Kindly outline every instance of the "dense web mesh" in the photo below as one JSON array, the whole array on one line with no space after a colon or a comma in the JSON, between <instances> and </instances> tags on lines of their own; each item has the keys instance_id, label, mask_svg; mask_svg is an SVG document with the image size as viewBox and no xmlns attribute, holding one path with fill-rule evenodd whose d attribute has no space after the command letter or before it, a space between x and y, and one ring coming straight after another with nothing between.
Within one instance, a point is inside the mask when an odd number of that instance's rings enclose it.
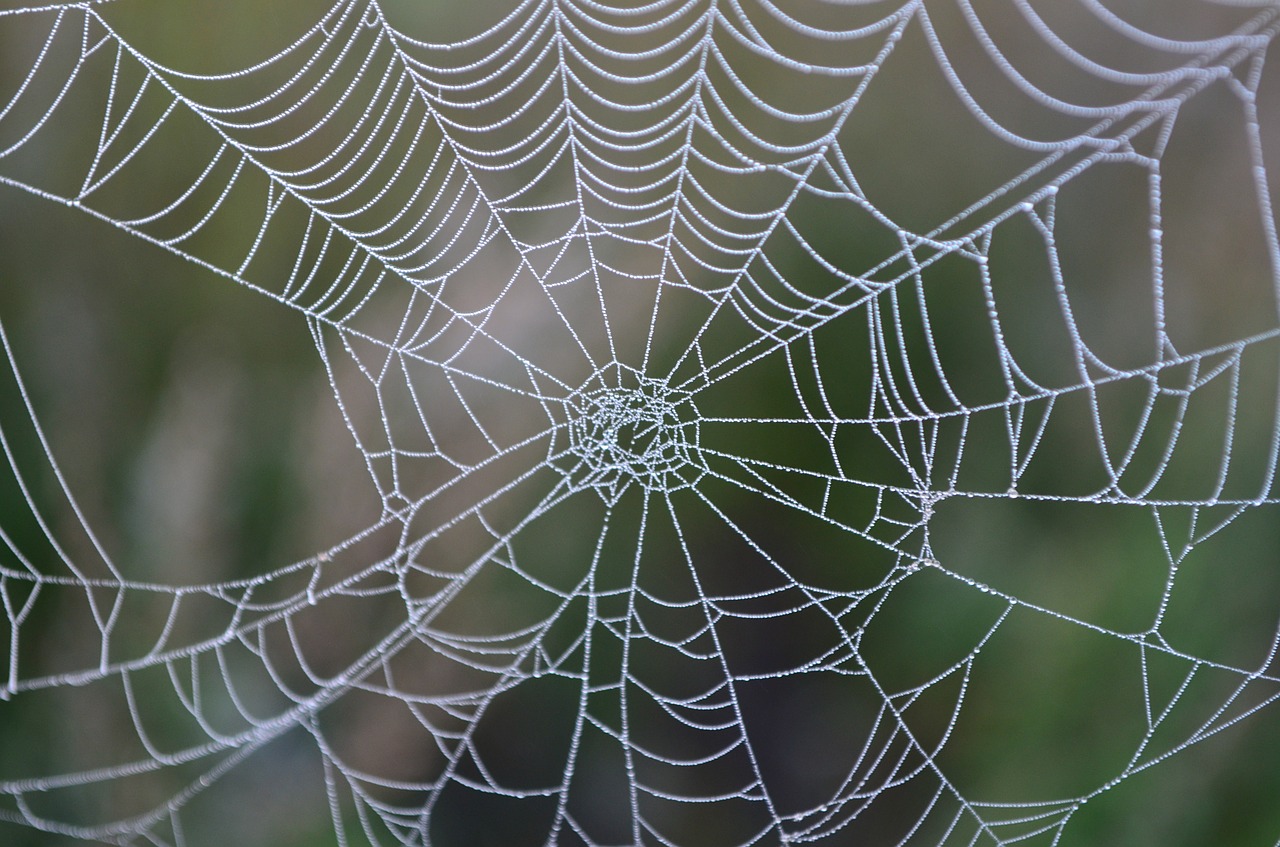
<instances>
[{"instance_id":1,"label":"dense web mesh","mask_svg":"<svg viewBox=\"0 0 1280 847\"><path fill-rule=\"evenodd\" d=\"M1280 254L1270 193L1277 96L1264 57L1280 25L1275 3L1113 5L1101 2L529 1L503 9L339 0L245 67L193 71L180 45L149 46L135 1L10 6L0 13L0 205L36 200L254 292L308 334L361 474L327 482L365 526L318 549L202 574L177 559L144 568L77 504L73 447L53 437L16 335L5 336L0 592L7 648L0 664L0 819L13 843L658 845L1174 843L1230 818L1239 838L1280 837L1276 597ZM1247 799L1227 808L1196 776ZM181 13L150 3L146 18Z\"/></svg>"}]
</instances>

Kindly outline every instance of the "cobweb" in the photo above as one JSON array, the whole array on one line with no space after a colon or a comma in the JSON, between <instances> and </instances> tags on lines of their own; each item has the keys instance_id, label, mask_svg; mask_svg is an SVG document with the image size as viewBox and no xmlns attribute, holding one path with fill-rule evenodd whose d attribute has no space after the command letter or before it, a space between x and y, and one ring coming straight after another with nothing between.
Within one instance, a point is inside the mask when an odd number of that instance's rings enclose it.
<instances>
[{"instance_id":1,"label":"cobweb","mask_svg":"<svg viewBox=\"0 0 1280 847\"><path fill-rule=\"evenodd\" d=\"M257 560L248 575L140 568L91 526L23 374L30 364L8 336L0 576L7 646L0 676L0 814L18 843L46 836L115 844L1007 844L1175 842L1190 809L1227 819L1196 774L1276 788L1276 491L1280 257L1269 185L1266 51L1280 27L1274 2L1115 8L1101 2L529 1L501 11L345 0L319 11L293 42L231 72L193 72L130 39L121 3L13 6L0 14L0 197L32 195L257 293L308 332L363 475L333 483L353 515L377 499L367 527L294 560ZM1280 831L1273 799L1229 812L1237 831L1270 842Z\"/></svg>"}]
</instances>

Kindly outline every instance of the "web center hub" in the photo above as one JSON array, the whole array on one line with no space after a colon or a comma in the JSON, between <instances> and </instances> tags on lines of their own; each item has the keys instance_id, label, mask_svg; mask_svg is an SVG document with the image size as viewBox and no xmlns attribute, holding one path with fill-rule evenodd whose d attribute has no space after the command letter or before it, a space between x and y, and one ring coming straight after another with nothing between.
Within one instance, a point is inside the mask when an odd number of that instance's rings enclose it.
<instances>
[{"instance_id":1,"label":"web center hub","mask_svg":"<svg viewBox=\"0 0 1280 847\"><path fill-rule=\"evenodd\" d=\"M651 491L673 491L693 484L707 471L699 447L698 417L691 393L670 387L663 380L647 377L626 366L612 365L598 372L566 400L568 444L557 465L578 488L595 488L609 503L615 500L634 482Z\"/></svg>"}]
</instances>

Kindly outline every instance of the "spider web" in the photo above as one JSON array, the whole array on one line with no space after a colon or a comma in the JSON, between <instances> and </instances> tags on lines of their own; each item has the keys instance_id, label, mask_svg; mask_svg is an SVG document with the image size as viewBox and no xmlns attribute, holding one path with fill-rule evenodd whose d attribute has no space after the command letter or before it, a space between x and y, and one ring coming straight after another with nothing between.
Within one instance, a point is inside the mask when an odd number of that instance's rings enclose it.
<instances>
[{"instance_id":1,"label":"spider web","mask_svg":"<svg viewBox=\"0 0 1280 847\"><path fill-rule=\"evenodd\" d=\"M7 636L0 723L20 728L52 723L70 758L13 743L0 758L0 815L23 838L35 831L112 844L219 844L254 809L244 842L372 844L1057 844L1088 837L1090 811L1223 739L1273 727L1279 683L1274 585L1280 258L1269 186L1265 53L1280 25L1275 4L1184 5L1158 16L1098 3L874 3L531 0L482 22L483 10L434 12L345 0L330 7L292 44L232 73L190 73L134 45L112 4L48 4L0 12L7 67L0 89L0 184L90 217L301 316L365 477L340 481L353 513L372 493L377 512L365 528L297 561L259 561L250 575L179 580L147 573L94 534L41 424L17 346L6 336L5 510L0 582ZM116 715L106 738L78 737L86 713ZM1049 727L1033 738L1010 716L1040 711ZM303 806L326 817L324 836L300 824ZM1272 839L1280 822L1253 808L1247 816Z\"/></svg>"}]
</instances>

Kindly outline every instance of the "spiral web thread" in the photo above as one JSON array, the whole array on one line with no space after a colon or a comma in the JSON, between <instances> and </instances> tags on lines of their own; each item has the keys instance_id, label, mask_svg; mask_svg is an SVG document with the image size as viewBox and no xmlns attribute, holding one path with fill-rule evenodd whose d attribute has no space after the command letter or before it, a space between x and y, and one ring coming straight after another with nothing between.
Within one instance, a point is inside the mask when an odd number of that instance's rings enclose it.
<instances>
[{"instance_id":1,"label":"spiral web thread","mask_svg":"<svg viewBox=\"0 0 1280 847\"><path fill-rule=\"evenodd\" d=\"M395 27L380 3L343 0L287 49L235 73L199 76L157 64L111 27L111 4L51 4L0 12L16 75L0 91L0 184L79 211L302 313L382 512L374 525L314 556L232 581L174 585L134 578L82 519L4 342L30 431L5 433L5 456L43 540L25 545L5 530L0 585L9 647L0 686L8 710L80 689L128 714L109 760L51 773L5 753L0 817L40 831L113 844L206 844L194 810L285 739L305 738L317 766L296 778L314 779L339 843L469 843L464 809L520 818L532 844L1060 843L1079 811L1136 776L1243 722L1269 721L1280 689L1274 629L1240 662L1189 649L1165 625L1181 564L1246 513L1275 509L1277 316L1280 264L1258 98L1280 7L1220 9L1231 26L1194 38L1149 32L1093 0L1069 5L1148 69L1108 66L1040 4L886 3L857 6L692 0L615 6L590 0L530 0L463 41L432 43ZM1106 641L1125 656L1135 724L1125 758L1086 791L1037 799L993 797L954 775L945 753L967 730L984 660L1015 620L1043 620ZM1121 630L968 573L936 536L935 521L960 504L992 509L1012 502L1140 512L1166 570L1144 626ZM1209 95L1231 103L1246 172L1248 228L1263 259L1253 324L1214 338L1178 332L1164 215L1165 152L1179 141L1182 113ZM904 62L926 60L990 145L994 183L934 220L908 225L880 207L849 139L880 80ZM1151 323L1128 327L1139 352L1109 353L1060 235L1075 186L1104 170L1143 185L1143 265L1103 284L1137 291ZM988 622L928 675L900 683L867 644L897 598L926 583L985 598ZM764 692L814 679L871 708L852 739L823 751L834 778L798 797L772 748L793 729ZM420 741L408 770L358 762L335 714L357 698L396 712ZM96 643L68 645L58 667L33 666L23 636L44 608L91 617ZM485 732L514 701L547 743L540 760L513 768ZM821 551L773 543L773 519L836 540ZM311 618L361 643L326 665ZM1062 360L1039 370L1023 341L1033 320ZM1097 86L1074 102L1028 56ZM1022 286L1055 306L1034 320L1005 305ZM989 101L1002 95L1044 115L1033 130ZM1207 419L1219 434L1207 463L1186 431ZM1023 274L1000 246L1030 243L1040 274ZM37 437L47 464L20 463L11 441ZM40 505L29 480L52 478L63 502ZM777 661L742 655L775 638L789 644ZM158 197L154 175L179 169L181 189ZM1022 29L1016 55L993 27L1012 19ZM1056 462L1088 467L1074 480L1037 472ZM80 169L50 165L55 140ZM1213 679L1210 706L1189 694Z\"/></svg>"}]
</instances>

